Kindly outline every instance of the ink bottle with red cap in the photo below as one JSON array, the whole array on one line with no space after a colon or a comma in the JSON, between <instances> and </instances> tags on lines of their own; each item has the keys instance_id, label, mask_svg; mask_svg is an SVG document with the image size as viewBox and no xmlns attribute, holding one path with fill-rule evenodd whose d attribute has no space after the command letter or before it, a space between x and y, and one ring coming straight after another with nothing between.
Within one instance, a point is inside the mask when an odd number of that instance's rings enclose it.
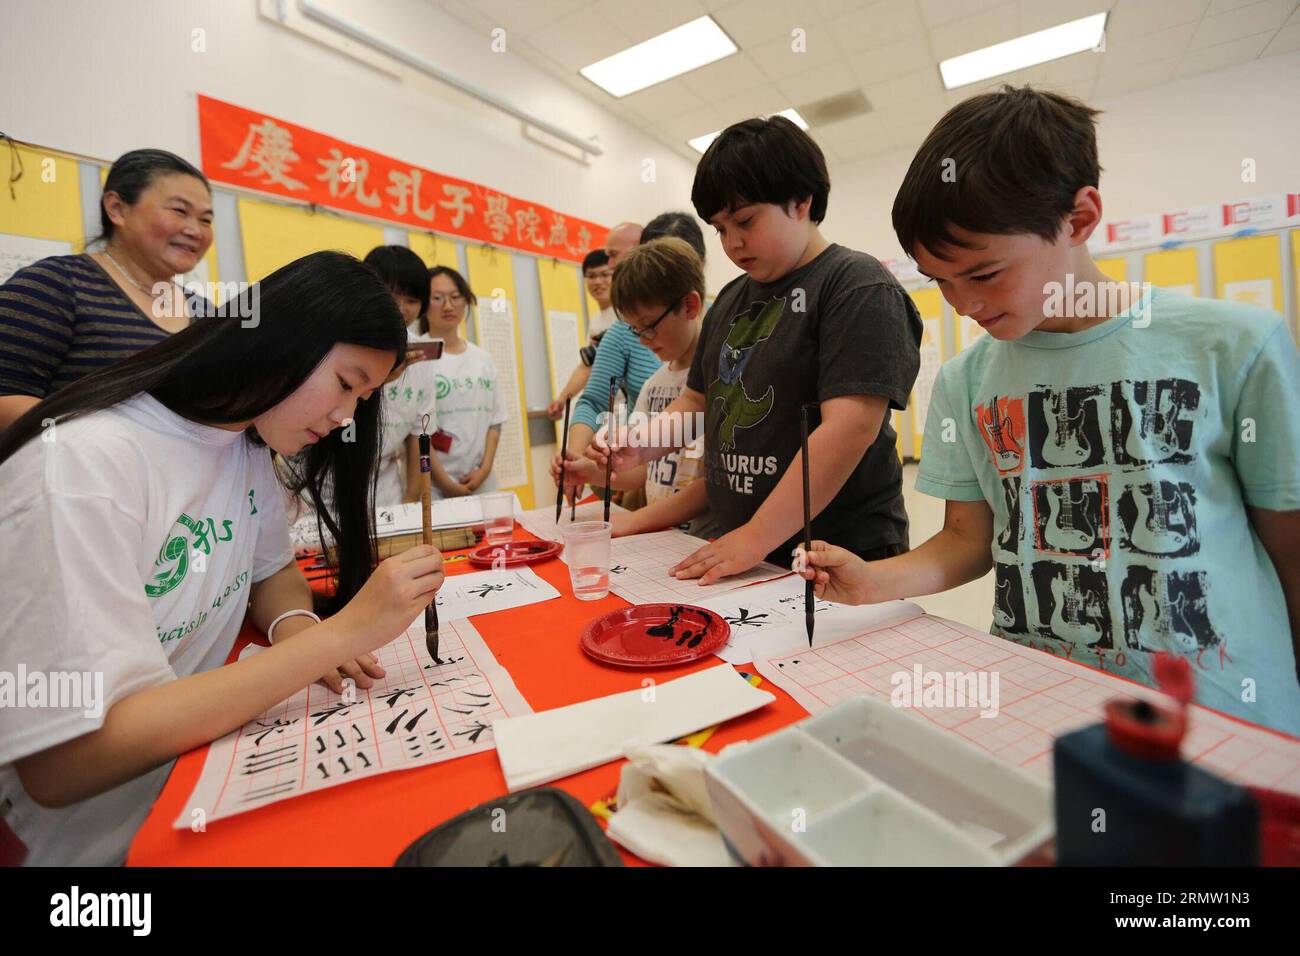
<instances>
[{"instance_id":1,"label":"ink bottle with red cap","mask_svg":"<svg viewBox=\"0 0 1300 956\"><path fill-rule=\"evenodd\" d=\"M1144 699L1114 699L1105 705L1105 722L1058 737L1054 749L1056 856L1059 865L1186 866L1190 865L1251 866L1259 864L1259 809L1249 790L1226 781L1181 759L1180 746L1186 732L1193 682L1188 660L1160 653L1154 663L1157 684L1170 700L1157 703Z\"/></svg>"}]
</instances>

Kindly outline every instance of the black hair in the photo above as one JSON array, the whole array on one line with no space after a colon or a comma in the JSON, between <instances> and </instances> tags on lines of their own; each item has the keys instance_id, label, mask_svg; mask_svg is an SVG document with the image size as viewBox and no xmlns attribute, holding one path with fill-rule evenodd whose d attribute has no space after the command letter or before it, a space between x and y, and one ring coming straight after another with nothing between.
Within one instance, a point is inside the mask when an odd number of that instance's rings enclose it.
<instances>
[{"instance_id":1,"label":"black hair","mask_svg":"<svg viewBox=\"0 0 1300 956\"><path fill-rule=\"evenodd\" d=\"M595 249L586 254L582 262L582 273L584 277L592 270L608 264L609 258L607 252L603 249Z\"/></svg>"},{"instance_id":2,"label":"black hair","mask_svg":"<svg viewBox=\"0 0 1300 956\"><path fill-rule=\"evenodd\" d=\"M116 405L145 392L175 413L193 421L216 425L248 422L285 400L312 374L336 343L346 343L395 353L394 368L404 353L407 334L391 293L368 266L341 252L317 252L289 263L245 290L236 303L216 317L204 318L163 341L116 364L99 369L53 393L21 416L0 437L0 464L39 434L48 419L60 423ZM376 564L373 500L380 446L381 396L378 392L357 403L352 428L334 430L303 452L285 460L289 467L288 489L295 494L305 491L315 506L319 530L337 543L334 559L339 581L332 608L341 607L361 588Z\"/></svg>"},{"instance_id":3,"label":"black hair","mask_svg":"<svg viewBox=\"0 0 1300 956\"><path fill-rule=\"evenodd\" d=\"M704 154L697 167L690 198L700 219L708 223L721 210L731 211L752 203L769 203L783 206L811 198L810 220L819 224L825 217L830 184L825 158L815 141L788 118L776 114L765 119L753 118L733 124L716 137Z\"/></svg>"},{"instance_id":4,"label":"black hair","mask_svg":"<svg viewBox=\"0 0 1300 956\"><path fill-rule=\"evenodd\" d=\"M451 279L459 293L470 307L477 306L477 298L470 287L468 282L459 271L449 266L438 265L429 269L427 274L426 287L437 276L444 275ZM420 322L421 333L427 335L429 330L427 311L421 315Z\"/></svg>"},{"instance_id":5,"label":"black hair","mask_svg":"<svg viewBox=\"0 0 1300 956\"><path fill-rule=\"evenodd\" d=\"M949 110L928 134L910 164L892 207L892 224L904 251L912 256L919 245L940 259L945 247L969 247L954 236L953 227L984 234L1033 234L1050 241L1056 238L1080 188L1098 185L1100 172L1095 133L1097 111L1066 95L1004 85L1000 90L971 97Z\"/></svg>"},{"instance_id":6,"label":"black hair","mask_svg":"<svg viewBox=\"0 0 1300 956\"><path fill-rule=\"evenodd\" d=\"M706 257L704 235L695 217L688 212L670 211L655 216L643 229L640 241L642 245L652 240L666 236L679 238L687 242L695 251L702 263Z\"/></svg>"},{"instance_id":7,"label":"black hair","mask_svg":"<svg viewBox=\"0 0 1300 956\"><path fill-rule=\"evenodd\" d=\"M112 164L102 190L100 205L101 234L86 244L112 239L115 227L103 204L103 193L114 192L129 206L139 201L140 196L159 175L182 174L191 176L199 180L211 194L211 186L204 174L196 167L184 159L172 153L157 149L138 149L123 154Z\"/></svg>"},{"instance_id":8,"label":"black hair","mask_svg":"<svg viewBox=\"0 0 1300 956\"><path fill-rule=\"evenodd\" d=\"M396 245L377 246L369 252L363 261L377 272L386 285L395 293L413 298L420 302L419 314L423 316L428 309L430 294L429 279L424 261L408 247Z\"/></svg>"}]
</instances>

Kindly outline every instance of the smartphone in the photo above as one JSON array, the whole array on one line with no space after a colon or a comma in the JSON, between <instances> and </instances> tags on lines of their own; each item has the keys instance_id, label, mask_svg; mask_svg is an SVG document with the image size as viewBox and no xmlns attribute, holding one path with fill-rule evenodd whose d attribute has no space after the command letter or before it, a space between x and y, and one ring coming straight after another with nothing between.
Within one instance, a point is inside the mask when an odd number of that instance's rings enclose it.
<instances>
[{"instance_id":1,"label":"smartphone","mask_svg":"<svg viewBox=\"0 0 1300 956\"><path fill-rule=\"evenodd\" d=\"M422 341L408 342L407 349L419 351L423 353L425 359L435 360L442 357L444 345L444 340L434 340L432 341Z\"/></svg>"}]
</instances>

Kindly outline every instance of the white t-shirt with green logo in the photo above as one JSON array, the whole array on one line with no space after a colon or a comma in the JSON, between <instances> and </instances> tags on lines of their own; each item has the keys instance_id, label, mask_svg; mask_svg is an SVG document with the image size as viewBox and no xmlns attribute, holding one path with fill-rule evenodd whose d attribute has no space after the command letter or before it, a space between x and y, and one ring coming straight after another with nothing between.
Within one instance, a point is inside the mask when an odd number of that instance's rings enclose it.
<instances>
[{"instance_id":1,"label":"white t-shirt with green logo","mask_svg":"<svg viewBox=\"0 0 1300 956\"><path fill-rule=\"evenodd\" d=\"M433 361L425 360L409 366L396 381L382 387L382 436L378 478L375 499L375 507L386 507L403 503L405 487L405 441L408 436L418 436L422 430L424 415L429 415L428 431L430 435L438 430L436 374Z\"/></svg>"},{"instance_id":2,"label":"white t-shirt with green logo","mask_svg":"<svg viewBox=\"0 0 1300 956\"><path fill-rule=\"evenodd\" d=\"M424 364L432 366L436 377L438 422L440 429L453 437L449 452L436 452L444 469L453 480L459 480L483 462L488 428L506 422L507 414L495 366L486 350L468 341L466 350L458 355L444 351L442 358ZM478 492L490 491L496 485L490 476ZM435 485L434 498L441 497Z\"/></svg>"},{"instance_id":3,"label":"white t-shirt with green logo","mask_svg":"<svg viewBox=\"0 0 1300 956\"><path fill-rule=\"evenodd\" d=\"M13 765L16 760L99 729L110 707L132 693L223 664L243 623L251 585L274 574L292 560L282 492L274 476L269 450L239 432L200 425L177 415L145 393L117 406L64 423L22 448L0 467L0 576L5 583L0 621L0 815L29 849L28 864L101 865L120 863L170 771L171 763L103 794L62 809L43 809L28 797ZM33 674L71 690L74 673L92 675L78 682L92 689L102 679L102 693L38 702Z\"/></svg>"}]
</instances>

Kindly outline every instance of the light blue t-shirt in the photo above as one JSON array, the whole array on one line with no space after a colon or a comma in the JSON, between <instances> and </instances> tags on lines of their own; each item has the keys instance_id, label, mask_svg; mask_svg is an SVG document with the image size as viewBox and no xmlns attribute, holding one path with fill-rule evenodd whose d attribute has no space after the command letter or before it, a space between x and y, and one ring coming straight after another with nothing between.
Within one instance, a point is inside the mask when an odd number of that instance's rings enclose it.
<instances>
[{"instance_id":1,"label":"light blue t-shirt","mask_svg":"<svg viewBox=\"0 0 1300 956\"><path fill-rule=\"evenodd\" d=\"M916 489L945 499L988 502L994 514L993 557L997 574L992 633L1151 685L1153 652L1167 649L1194 664L1197 703L1300 736L1300 694L1287 609L1276 569L1248 522L1247 506L1280 511L1300 509L1300 359L1281 315L1250 306L1154 290L1151 294L1149 314L1128 312L1077 334L1033 332L1011 343L985 337L941 367L929 409Z\"/></svg>"}]
</instances>

